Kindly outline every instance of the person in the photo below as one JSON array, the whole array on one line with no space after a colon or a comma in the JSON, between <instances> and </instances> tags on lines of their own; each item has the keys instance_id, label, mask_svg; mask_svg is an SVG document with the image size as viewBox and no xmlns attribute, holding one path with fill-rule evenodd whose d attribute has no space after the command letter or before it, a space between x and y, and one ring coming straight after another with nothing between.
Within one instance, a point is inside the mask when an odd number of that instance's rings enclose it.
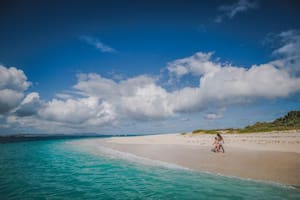
<instances>
[{"instance_id":1,"label":"person","mask_svg":"<svg viewBox=\"0 0 300 200\"><path fill-rule=\"evenodd\" d=\"M221 149L223 154L224 152L225 154L224 145L224 139L218 132L217 136L218 140L218 151L219 153Z\"/></svg>"},{"instance_id":2,"label":"person","mask_svg":"<svg viewBox=\"0 0 300 200\"><path fill-rule=\"evenodd\" d=\"M214 151L215 153L219 152L219 141L217 137L216 136L213 144L214 146Z\"/></svg>"}]
</instances>

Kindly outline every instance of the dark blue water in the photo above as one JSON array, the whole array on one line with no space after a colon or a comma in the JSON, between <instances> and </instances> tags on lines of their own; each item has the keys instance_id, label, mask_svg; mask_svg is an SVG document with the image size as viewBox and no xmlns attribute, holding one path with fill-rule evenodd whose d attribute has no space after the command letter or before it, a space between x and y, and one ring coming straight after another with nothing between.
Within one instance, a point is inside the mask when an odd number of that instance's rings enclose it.
<instances>
[{"instance_id":1,"label":"dark blue water","mask_svg":"<svg viewBox=\"0 0 300 200\"><path fill-rule=\"evenodd\" d=\"M155 165L144 162L138 162L116 156L108 155L105 151L102 155L98 153L94 154L86 150L81 150L80 146L74 145L73 140L50 140L46 141L38 141L11 143L0 144L0 200L13 199L234 199L300 199L300 189L293 187L252 181L207 174L182 169L154 162Z\"/></svg>"}]
</instances>

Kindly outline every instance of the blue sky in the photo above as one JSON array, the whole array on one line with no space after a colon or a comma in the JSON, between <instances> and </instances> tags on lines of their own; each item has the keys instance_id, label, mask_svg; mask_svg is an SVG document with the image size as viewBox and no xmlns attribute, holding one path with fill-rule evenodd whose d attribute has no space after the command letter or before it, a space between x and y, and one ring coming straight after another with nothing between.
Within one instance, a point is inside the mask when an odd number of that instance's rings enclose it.
<instances>
[{"instance_id":1,"label":"blue sky","mask_svg":"<svg viewBox=\"0 0 300 200\"><path fill-rule=\"evenodd\" d=\"M289 110L300 110L300 24L300 4L296 1L266 1L250 0L211 1L92 1L0 1L0 16L0 134L15 133L69 133L136 134L176 132L183 132L201 128L241 127L259 121L269 121L283 115Z\"/></svg>"}]
</instances>

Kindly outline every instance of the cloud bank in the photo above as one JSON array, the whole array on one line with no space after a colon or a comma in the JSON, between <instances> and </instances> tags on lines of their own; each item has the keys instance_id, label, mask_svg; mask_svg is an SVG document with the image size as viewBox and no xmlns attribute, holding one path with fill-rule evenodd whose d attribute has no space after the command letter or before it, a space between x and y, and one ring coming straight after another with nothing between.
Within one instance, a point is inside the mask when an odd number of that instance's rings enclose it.
<instances>
[{"instance_id":1,"label":"cloud bank","mask_svg":"<svg viewBox=\"0 0 300 200\"><path fill-rule=\"evenodd\" d=\"M300 41L299 32L295 31L288 31L280 34L281 47L273 51L274 60L267 63L246 67L232 65L215 60L213 52L198 52L192 55L169 62L166 67L170 79L180 81L186 76L192 75L198 78L198 83L194 87L188 86L170 91L159 84L162 80L157 77L146 75L137 76L117 81L104 77L96 73L82 73L77 75L77 82L68 93L58 93L55 98L48 101L41 100L39 94L35 92L24 95L25 91L30 85L24 72L13 67L8 67L1 66L0 81L0 114L6 117L6 121L8 125L34 128L45 132L54 131L84 132L95 131L101 131L103 127L118 127L121 121L141 121L162 120L193 112L200 112L209 107L214 107L221 110L227 106L238 103L248 103L260 99L284 98L300 92L299 61L299 45ZM204 118L212 120L223 118L223 113L208 113Z\"/></svg>"}]
</instances>

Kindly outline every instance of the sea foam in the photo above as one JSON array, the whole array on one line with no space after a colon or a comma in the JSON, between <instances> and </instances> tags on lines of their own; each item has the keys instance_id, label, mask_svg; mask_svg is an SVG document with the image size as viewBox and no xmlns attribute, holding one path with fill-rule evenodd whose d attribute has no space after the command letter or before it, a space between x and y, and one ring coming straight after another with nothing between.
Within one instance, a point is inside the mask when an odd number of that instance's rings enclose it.
<instances>
[{"instance_id":1,"label":"sea foam","mask_svg":"<svg viewBox=\"0 0 300 200\"><path fill-rule=\"evenodd\" d=\"M191 170L192 172L192 169L175 164L157 160L154 160L149 158L138 156L134 154L126 152L124 152L110 148L102 146L96 145L93 144L95 143L84 143L80 144L76 142L76 147L81 146L81 150L88 151L89 153L101 155L111 159L117 159L124 160L140 164L151 166L161 167L173 169L187 170Z\"/></svg>"}]
</instances>

